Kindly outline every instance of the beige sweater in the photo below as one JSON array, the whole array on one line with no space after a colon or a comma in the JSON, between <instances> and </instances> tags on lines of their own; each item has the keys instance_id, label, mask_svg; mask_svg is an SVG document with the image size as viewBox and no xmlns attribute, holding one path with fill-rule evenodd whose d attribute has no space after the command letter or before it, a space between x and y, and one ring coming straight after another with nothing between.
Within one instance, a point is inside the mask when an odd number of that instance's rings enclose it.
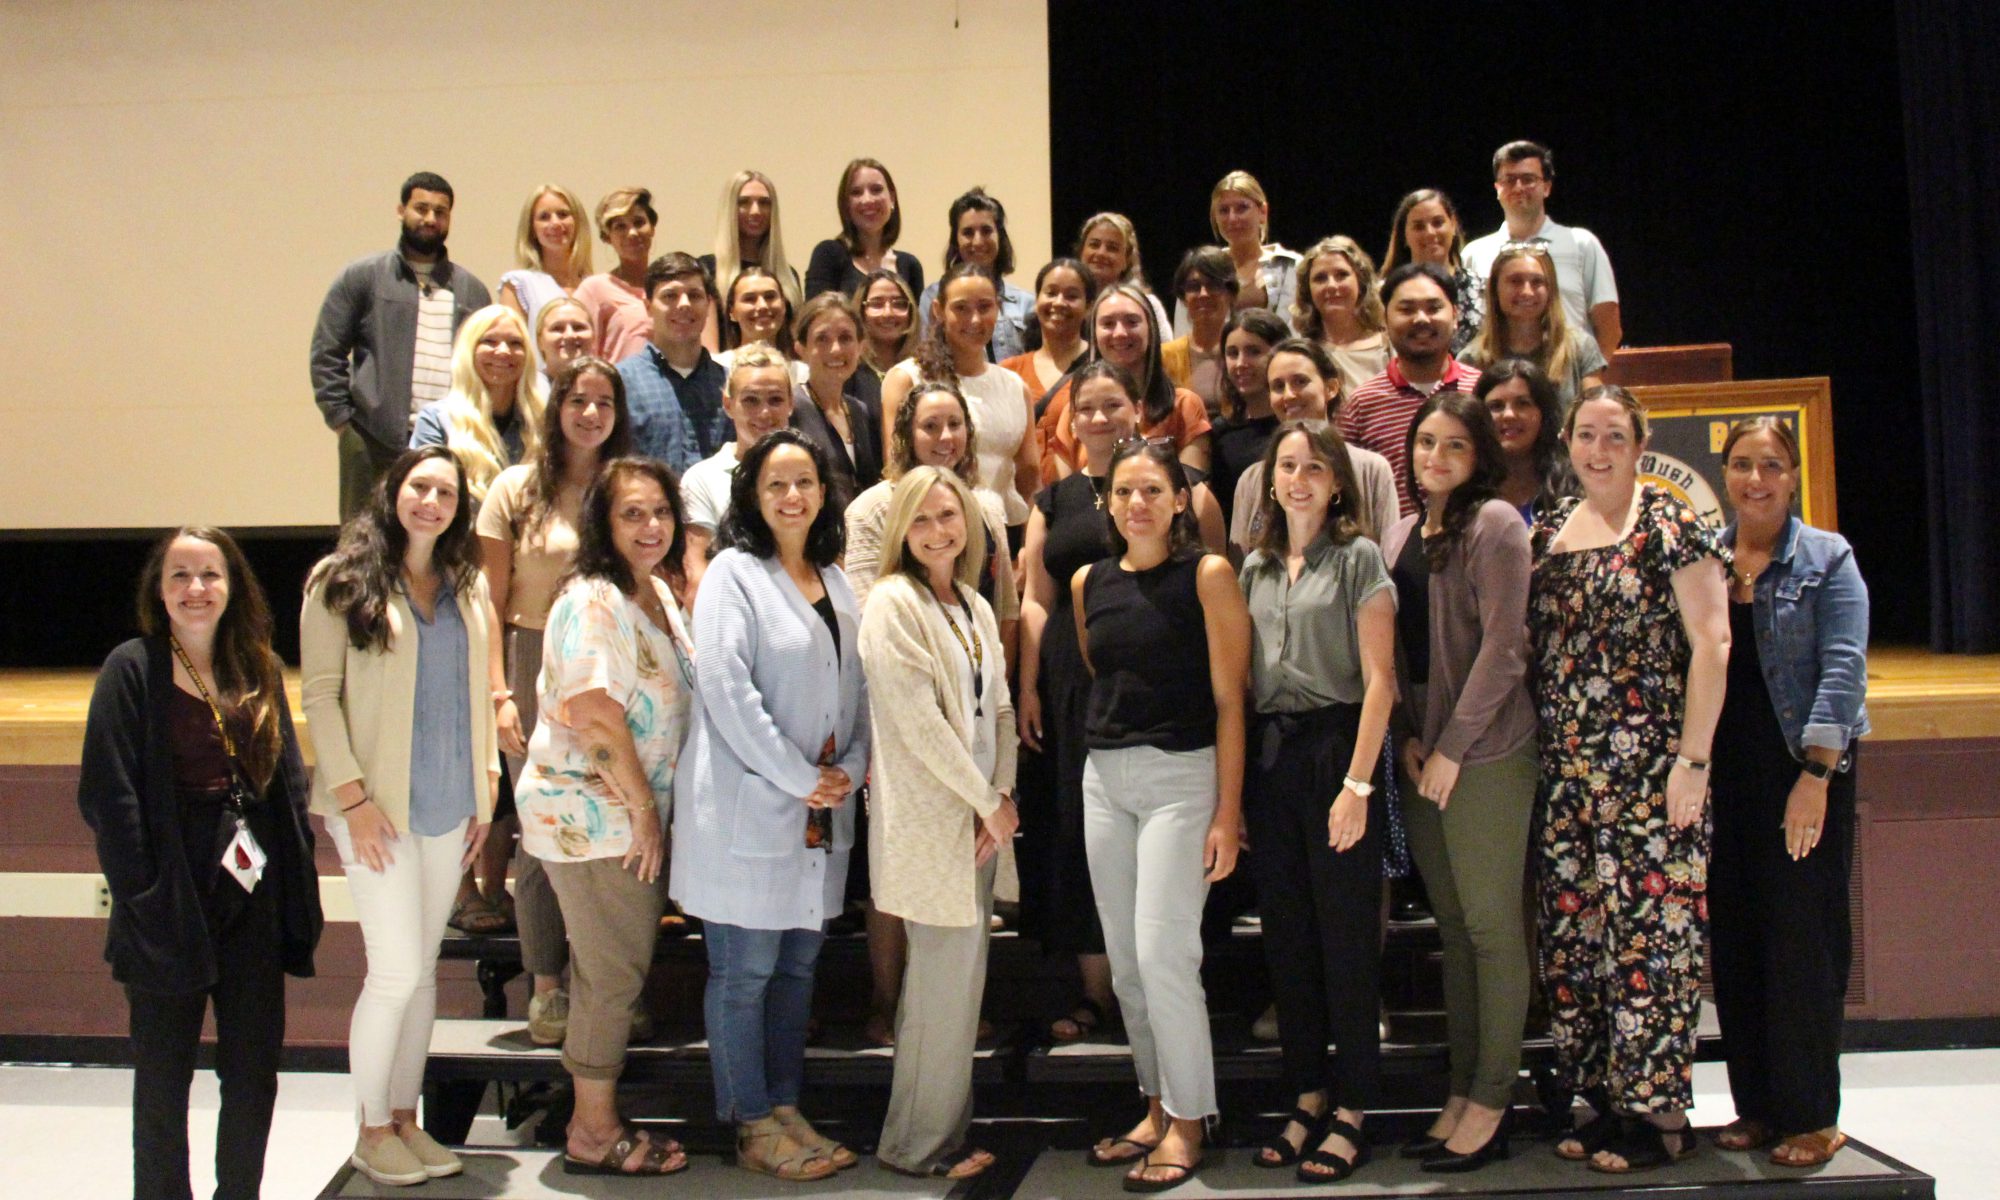
<instances>
[{"instance_id":1,"label":"beige sweater","mask_svg":"<svg viewBox=\"0 0 2000 1200\"><path fill-rule=\"evenodd\" d=\"M301 615L301 694L315 749L311 810L326 816L340 812L332 789L356 779L363 782L368 795L400 834L408 830L410 761L417 669L416 617L403 595L393 595L388 613L390 640L385 652L359 651L349 641L345 617L328 610L316 588L306 594ZM475 574L471 591L459 599L468 638L476 823L490 821L499 769L494 707L488 682L489 594L483 577Z\"/></svg>"},{"instance_id":2,"label":"beige sweater","mask_svg":"<svg viewBox=\"0 0 2000 1200\"><path fill-rule=\"evenodd\" d=\"M1011 792L1015 782L1017 739L996 622L989 605L967 589L976 626L985 644L982 717L966 711L958 671L963 651L936 602L899 571L877 578L865 609L858 642L868 682L873 737L868 846L874 903L879 910L927 925L965 927L978 921L974 863L975 821L998 807L1000 790ZM990 724L996 752L992 778L982 778L972 755L974 719Z\"/></svg>"}]
</instances>

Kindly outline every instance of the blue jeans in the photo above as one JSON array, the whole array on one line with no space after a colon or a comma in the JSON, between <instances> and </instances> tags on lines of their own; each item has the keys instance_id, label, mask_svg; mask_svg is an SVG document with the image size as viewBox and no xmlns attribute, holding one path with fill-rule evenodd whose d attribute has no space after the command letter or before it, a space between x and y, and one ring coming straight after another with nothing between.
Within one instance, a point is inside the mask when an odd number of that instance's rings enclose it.
<instances>
[{"instance_id":1,"label":"blue jeans","mask_svg":"<svg viewBox=\"0 0 2000 1200\"><path fill-rule=\"evenodd\" d=\"M817 929L762 930L704 921L703 930L709 965L704 1010L719 1121L742 1123L767 1117L775 1106L797 1106L802 1088L806 1039L816 963L825 936Z\"/></svg>"}]
</instances>

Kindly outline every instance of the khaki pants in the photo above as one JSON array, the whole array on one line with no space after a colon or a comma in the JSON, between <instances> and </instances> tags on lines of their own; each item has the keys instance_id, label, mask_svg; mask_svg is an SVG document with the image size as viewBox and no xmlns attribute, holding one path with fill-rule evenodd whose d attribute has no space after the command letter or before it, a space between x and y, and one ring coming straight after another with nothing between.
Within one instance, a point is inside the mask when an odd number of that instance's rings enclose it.
<instances>
[{"instance_id":1,"label":"khaki pants","mask_svg":"<svg viewBox=\"0 0 2000 1200\"><path fill-rule=\"evenodd\" d=\"M351 422L338 432L339 494L340 521L344 524L368 505L382 476L403 451L403 447L385 448L364 437Z\"/></svg>"},{"instance_id":2,"label":"khaki pants","mask_svg":"<svg viewBox=\"0 0 2000 1200\"><path fill-rule=\"evenodd\" d=\"M622 1072L634 1008L649 972L666 893L664 872L654 883L646 884L616 856L576 862L543 862L543 867L556 894L569 935L571 967L570 1010L562 1057L565 1068L576 1078L615 1081Z\"/></svg>"},{"instance_id":3,"label":"khaki pants","mask_svg":"<svg viewBox=\"0 0 2000 1200\"><path fill-rule=\"evenodd\" d=\"M972 1118L972 1075L980 1007L985 981L997 859L988 861L975 877L980 911L970 926L936 926L905 920L908 954L897 1020L891 1097L876 1156L887 1164L907 1171L924 1172L963 1146Z\"/></svg>"}]
</instances>

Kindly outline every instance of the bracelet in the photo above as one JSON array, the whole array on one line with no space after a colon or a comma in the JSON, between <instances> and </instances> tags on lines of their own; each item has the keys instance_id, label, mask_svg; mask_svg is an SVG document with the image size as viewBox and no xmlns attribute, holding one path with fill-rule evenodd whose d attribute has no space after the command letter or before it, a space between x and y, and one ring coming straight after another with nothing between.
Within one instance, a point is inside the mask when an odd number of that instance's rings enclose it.
<instances>
[{"instance_id":1,"label":"bracelet","mask_svg":"<svg viewBox=\"0 0 2000 1200\"><path fill-rule=\"evenodd\" d=\"M1674 765L1698 772L1708 772L1711 763L1707 760L1697 760L1691 759L1684 755L1676 755Z\"/></svg>"},{"instance_id":2,"label":"bracelet","mask_svg":"<svg viewBox=\"0 0 2000 1200\"><path fill-rule=\"evenodd\" d=\"M492 700L496 705L503 702L513 699L514 693L509 689L497 689L492 692Z\"/></svg>"},{"instance_id":3,"label":"bracelet","mask_svg":"<svg viewBox=\"0 0 2000 1200\"><path fill-rule=\"evenodd\" d=\"M353 811L363 805L369 803L369 797L365 796L362 799L350 805L344 807L339 811L343 814Z\"/></svg>"}]
</instances>

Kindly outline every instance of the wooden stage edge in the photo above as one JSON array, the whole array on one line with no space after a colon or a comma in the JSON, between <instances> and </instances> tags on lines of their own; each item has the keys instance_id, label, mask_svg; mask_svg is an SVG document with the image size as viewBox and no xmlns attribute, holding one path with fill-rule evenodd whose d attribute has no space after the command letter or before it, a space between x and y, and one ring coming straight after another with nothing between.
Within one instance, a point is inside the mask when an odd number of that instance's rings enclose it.
<instances>
[{"instance_id":1,"label":"wooden stage edge","mask_svg":"<svg viewBox=\"0 0 2000 1200\"><path fill-rule=\"evenodd\" d=\"M1870 650L1868 704L1873 730L1870 741L1896 741L2000 738L2000 655L1962 656L1935 654L1915 647L1879 646ZM48 766L78 763L85 719L94 674L86 669L44 670L0 669L0 766ZM293 708L310 760L310 731L299 710L296 672L287 673Z\"/></svg>"}]
</instances>

